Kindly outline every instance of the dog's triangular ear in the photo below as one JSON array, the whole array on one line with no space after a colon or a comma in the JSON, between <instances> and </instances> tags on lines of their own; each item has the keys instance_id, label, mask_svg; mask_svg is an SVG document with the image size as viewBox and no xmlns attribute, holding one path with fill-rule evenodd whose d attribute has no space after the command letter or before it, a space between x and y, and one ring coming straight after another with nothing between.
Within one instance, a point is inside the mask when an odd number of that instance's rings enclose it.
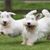
<instances>
[{"instance_id":1,"label":"dog's triangular ear","mask_svg":"<svg viewBox=\"0 0 50 50\"><path fill-rule=\"evenodd\" d=\"M15 13L11 12L8 13L11 15L17 15Z\"/></svg>"},{"instance_id":2,"label":"dog's triangular ear","mask_svg":"<svg viewBox=\"0 0 50 50\"><path fill-rule=\"evenodd\" d=\"M42 13L38 13L37 15L36 13L36 20L38 20L42 18L43 17Z\"/></svg>"}]
</instances>

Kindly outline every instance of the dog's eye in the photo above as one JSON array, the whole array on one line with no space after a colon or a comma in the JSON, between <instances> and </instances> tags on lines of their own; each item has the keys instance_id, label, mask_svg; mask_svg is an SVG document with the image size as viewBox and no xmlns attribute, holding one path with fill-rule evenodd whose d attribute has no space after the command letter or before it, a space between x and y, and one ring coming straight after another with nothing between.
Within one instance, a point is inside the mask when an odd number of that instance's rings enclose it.
<instances>
[{"instance_id":1,"label":"dog's eye","mask_svg":"<svg viewBox=\"0 0 50 50\"><path fill-rule=\"evenodd\" d=\"M34 18L31 19L34 20Z\"/></svg>"}]
</instances>

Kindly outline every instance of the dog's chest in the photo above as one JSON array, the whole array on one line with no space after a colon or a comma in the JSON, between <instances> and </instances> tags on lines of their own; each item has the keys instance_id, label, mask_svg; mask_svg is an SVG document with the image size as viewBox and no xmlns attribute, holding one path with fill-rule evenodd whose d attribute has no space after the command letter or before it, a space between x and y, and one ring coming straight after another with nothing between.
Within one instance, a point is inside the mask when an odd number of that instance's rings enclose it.
<instances>
[{"instance_id":1,"label":"dog's chest","mask_svg":"<svg viewBox=\"0 0 50 50\"><path fill-rule=\"evenodd\" d=\"M5 33L13 33L13 29L11 27L9 28L2 28L2 31Z\"/></svg>"},{"instance_id":2,"label":"dog's chest","mask_svg":"<svg viewBox=\"0 0 50 50\"><path fill-rule=\"evenodd\" d=\"M31 38L34 34L34 32L28 32L24 35L28 38Z\"/></svg>"}]
</instances>

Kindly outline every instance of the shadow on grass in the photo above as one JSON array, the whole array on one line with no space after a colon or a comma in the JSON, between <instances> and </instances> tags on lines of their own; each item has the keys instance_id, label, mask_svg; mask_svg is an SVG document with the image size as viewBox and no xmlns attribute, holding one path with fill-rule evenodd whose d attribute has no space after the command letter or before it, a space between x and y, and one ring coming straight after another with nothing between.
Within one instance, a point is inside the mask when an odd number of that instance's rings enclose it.
<instances>
[{"instance_id":1,"label":"shadow on grass","mask_svg":"<svg viewBox=\"0 0 50 50\"><path fill-rule=\"evenodd\" d=\"M50 43L50 40L46 41L48 40L44 41L39 41L34 44L45 44Z\"/></svg>"},{"instance_id":2,"label":"shadow on grass","mask_svg":"<svg viewBox=\"0 0 50 50\"><path fill-rule=\"evenodd\" d=\"M21 45L21 42L23 41L7 41L9 42L3 41L5 42L0 42L0 45ZM39 41L35 43L35 45L42 44L50 44L50 39L49 41L45 40L47 41Z\"/></svg>"},{"instance_id":3,"label":"shadow on grass","mask_svg":"<svg viewBox=\"0 0 50 50\"><path fill-rule=\"evenodd\" d=\"M22 41L16 41L8 42L4 41L6 42L0 42L0 45L20 45Z\"/></svg>"}]
</instances>

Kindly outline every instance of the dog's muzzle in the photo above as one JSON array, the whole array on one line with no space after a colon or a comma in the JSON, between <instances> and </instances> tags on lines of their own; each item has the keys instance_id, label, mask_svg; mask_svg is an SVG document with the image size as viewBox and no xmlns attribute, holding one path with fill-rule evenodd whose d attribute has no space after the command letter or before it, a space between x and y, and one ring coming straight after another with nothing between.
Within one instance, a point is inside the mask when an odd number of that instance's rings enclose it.
<instances>
[{"instance_id":1,"label":"dog's muzzle","mask_svg":"<svg viewBox=\"0 0 50 50\"><path fill-rule=\"evenodd\" d=\"M3 21L3 26L6 26L7 24L7 22L5 21Z\"/></svg>"},{"instance_id":2,"label":"dog's muzzle","mask_svg":"<svg viewBox=\"0 0 50 50\"><path fill-rule=\"evenodd\" d=\"M35 28L37 26L33 25L27 25L28 28Z\"/></svg>"},{"instance_id":3,"label":"dog's muzzle","mask_svg":"<svg viewBox=\"0 0 50 50\"><path fill-rule=\"evenodd\" d=\"M37 25L26 25L26 28L29 32L33 32L35 30L36 26Z\"/></svg>"},{"instance_id":4,"label":"dog's muzzle","mask_svg":"<svg viewBox=\"0 0 50 50\"><path fill-rule=\"evenodd\" d=\"M29 28L35 28L37 26L35 25L31 25L31 23L29 21L26 26Z\"/></svg>"}]
</instances>

